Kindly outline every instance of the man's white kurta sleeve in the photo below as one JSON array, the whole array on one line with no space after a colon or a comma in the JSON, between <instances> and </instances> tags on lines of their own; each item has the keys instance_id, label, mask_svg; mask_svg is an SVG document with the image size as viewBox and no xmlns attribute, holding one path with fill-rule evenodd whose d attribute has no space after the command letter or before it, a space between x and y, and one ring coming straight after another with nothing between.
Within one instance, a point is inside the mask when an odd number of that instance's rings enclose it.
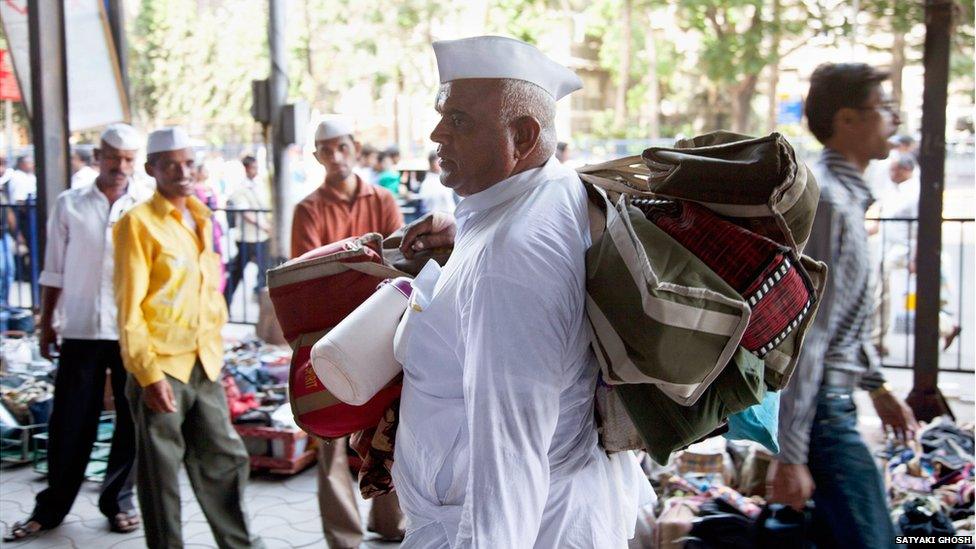
<instances>
[{"instance_id":1,"label":"man's white kurta sleeve","mask_svg":"<svg viewBox=\"0 0 976 549\"><path fill-rule=\"evenodd\" d=\"M68 226L64 214L67 197L63 192L57 199L48 219L47 226L47 238L44 253L44 266L39 278L39 284L50 287L62 288L64 284L64 274L65 258L69 236Z\"/></svg>"},{"instance_id":2,"label":"man's white kurta sleeve","mask_svg":"<svg viewBox=\"0 0 976 549\"><path fill-rule=\"evenodd\" d=\"M506 275L490 274L478 279L461 317L465 349L463 388L470 441L470 469L456 547L496 548L501 547L532 547L536 540L549 494L549 467L548 454L557 423L569 325L568 305L553 286L559 286L552 278L513 278ZM547 288L529 287L530 281L538 281Z\"/></svg>"}]
</instances>

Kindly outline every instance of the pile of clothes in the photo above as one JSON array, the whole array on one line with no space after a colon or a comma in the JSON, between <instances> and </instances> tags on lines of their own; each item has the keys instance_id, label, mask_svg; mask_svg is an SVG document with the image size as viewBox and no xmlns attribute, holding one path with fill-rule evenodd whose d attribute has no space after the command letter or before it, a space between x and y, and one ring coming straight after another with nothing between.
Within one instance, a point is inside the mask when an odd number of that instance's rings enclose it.
<instances>
[{"instance_id":1,"label":"pile of clothes","mask_svg":"<svg viewBox=\"0 0 976 549\"><path fill-rule=\"evenodd\" d=\"M749 548L756 547L809 547L812 507L800 512L786 506L766 503L763 498L765 487L764 481L770 454L758 444L729 442L717 438L705 441L675 454L666 466L660 467L648 460L645 464L657 492L661 495L658 515L648 544L665 549L711 547Z\"/></svg>"},{"instance_id":2,"label":"pile of clothes","mask_svg":"<svg viewBox=\"0 0 976 549\"><path fill-rule=\"evenodd\" d=\"M232 421L236 424L245 424L269 426L273 425L272 415L277 409L286 404L287 376L291 352L289 348L275 345L268 345L256 338L249 338L240 342L230 343L225 347L223 385Z\"/></svg>"},{"instance_id":3,"label":"pile of clothes","mask_svg":"<svg viewBox=\"0 0 976 549\"><path fill-rule=\"evenodd\" d=\"M904 536L933 536L974 535L974 433L972 425L958 426L947 415L936 419L919 432L915 439L906 444L892 442L878 453L885 463L885 479L891 504L892 520Z\"/></svg>"}]
</instances>

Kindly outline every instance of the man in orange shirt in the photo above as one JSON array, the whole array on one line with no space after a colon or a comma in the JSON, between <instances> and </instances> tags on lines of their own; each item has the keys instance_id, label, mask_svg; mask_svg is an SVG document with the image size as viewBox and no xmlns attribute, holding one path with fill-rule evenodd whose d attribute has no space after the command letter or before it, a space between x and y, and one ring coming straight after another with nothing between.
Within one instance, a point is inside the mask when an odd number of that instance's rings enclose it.
<instances>
[{"instance_id":1,"label":"man in orange shirt","mask_svg":"<svg viewBox=\"0 0 976 549\"><path fill-rule=\"evenodd\" d=\"M403 217L392 194L361 179L353 170L362 147L353 137L351 128L340 119L330 119L319 124L315 136L316 158L326 169L325 182L296 206L293 218L291 244L291 257L296 257L321 246L349 237L377 231L387 237L403 225ZM363 535L354 487L349 471L347 455L348 437L319 444L318 467L319 502L324 534L329 546L333 548L359 547ZM378 533L385 539L395 540L403 537L405 524L395 493L373 498L368 528Z\"/></svg>"},{"instance_id":2,"label":"man in orange shirt","mask_svg":"<svg viewBox=\"0 0 976 549\"><path fill-rule=\"evenodd\" d=\"M353 172L361 146L351 135L348 125L337 118L321 122L316 131L316 160L326 168L326 177L322 185L297 204L293 215L291 245L292 257L296 257L312 249L352 236L359 236L368 232L377 232L387 236L403 226L403 217L392 194L363 180Z\"/></svg>"}]
</instances>

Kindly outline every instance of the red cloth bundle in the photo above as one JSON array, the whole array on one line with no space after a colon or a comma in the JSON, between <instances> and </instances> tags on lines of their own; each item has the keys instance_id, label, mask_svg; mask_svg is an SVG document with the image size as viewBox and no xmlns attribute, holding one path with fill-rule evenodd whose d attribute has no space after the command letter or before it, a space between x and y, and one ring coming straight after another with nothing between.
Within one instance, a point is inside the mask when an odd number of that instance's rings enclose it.
<instances>
[{"instance_id":1,"label":"red cloth bundle","mask_svg":"<svg viewBox=\"0 0 976 549\"><path fill-rule=\"evenodd\" d=\"M653 223L698 257L747 301L753 310L741 345L761 358L778 346L798 327L810 311L816 298L812 283L791 249L733 223L721 218L705 207L693 202L639 199L632 201Z\"/></svg>"},{"instance_id":2,"label":"red cloth bundle","mask_svg":"<svg viewBox=\"0 0 976 549\"><path fill-rule=\"evenodd\" d=\"M377 425L386 410L399 395L401 387L398 383L387 387L362 406L353 406L341 402L326 389L313 371L309 355L312 347L326 332L334 327L368 298L383 279L405 275L386 265L380 252L382 237L374 232L361 237L349 238L311 251L268 272L269 293L282 330L293 351L289 376L289 398L296 421L305 432L324 438L338 438Z\"/></svg>"}]
</instances>

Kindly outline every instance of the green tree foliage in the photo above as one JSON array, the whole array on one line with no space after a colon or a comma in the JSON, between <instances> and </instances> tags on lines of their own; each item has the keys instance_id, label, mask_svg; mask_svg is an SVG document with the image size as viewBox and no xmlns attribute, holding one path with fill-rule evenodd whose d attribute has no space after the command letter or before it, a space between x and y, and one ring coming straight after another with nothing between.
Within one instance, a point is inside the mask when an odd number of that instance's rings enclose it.
<instances>
[{"instance_id":1,"label":"green tree foliage","mask_svg":"<svg viewBox=\"0 0 976 549\"><path fill-rule=\"evenodd\" d=\"M920 63L924 21L923 1L860 0L860 12L854 18L847 0L488 0L478 3L453 3L442 0L399 0L381 5L357 0L287 0L286 16L288 27L290 93L325 113L339 109L342 98L376 103L378 119L360 124L390 127L397 129L410 118L410 97L431 96L438 82L430 42L436 38L461 36L467 31L510 35L544 47L553 35L572 34L574 54L593 48L583 61L586 70L610 77L604 98L605 112L591 116L594 133L604 137L642 138L725 128L749 133L766 130L774 123L779 63L815 38L817 44L844 45L846 40L891 53L893 73L901 66ZM267 78L266 0L140 0L129 28L130 74L135 115L148 126L182 122L217 142L252 140L256 128L250 117L251 79ZM973 94L973 0L958 0L958 15L952 60L953 92ZM761 92L769 97L768 110L758 117L753 104ZM406 128L393 135L416 134L417 128ZM585 35L586 48L578 42Z\"/></svg>"},{"instance_id":2,"label":"green tree foliage","mask_svg":"<svg viewBox=\"0 0 976 549\"><path fill-rule=\"evenodd\" d=\"M206 3L189 0L142 0L129 35L131 88L135 116L148 127L175 124L186 124L197 134L216 142L250 142L255 128L249 113L251 102L251 79L266 77L268 69L265 4L248 0L228 0Z\"/></svg>"}]
</instances>

